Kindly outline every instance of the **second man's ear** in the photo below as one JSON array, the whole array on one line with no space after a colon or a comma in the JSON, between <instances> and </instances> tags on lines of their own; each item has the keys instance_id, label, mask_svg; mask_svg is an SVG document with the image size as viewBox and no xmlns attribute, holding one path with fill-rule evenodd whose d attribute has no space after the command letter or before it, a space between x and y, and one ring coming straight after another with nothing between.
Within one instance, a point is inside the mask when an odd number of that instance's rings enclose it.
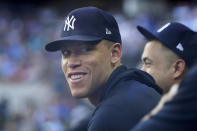
<instances>
[{"instance_id":1,"label":"second man's ear","mask_svg":"<svg viewBox=\"0 0 197 131\"><path fill-rule=\"evenodd\" d=\"M186 64L184 60L180 59L176 60L176 62L174 64L174 76L173 74L174 79L176 79L182 77L184 75L186 68Z\"/></svg>"},{"instance_id":2,"label":"second man's ear","mask_svg":"<svg viewBox=\"0 0 197 131\"><path fill-rule=\"evenodd\" d=\"M122 56L122 47L120 43L116 43L112 45L111 50L111 57L112 55L111 60L112 64L114 64L118 62L118 60L119 62Z\"/></svg>"}]
</instances>

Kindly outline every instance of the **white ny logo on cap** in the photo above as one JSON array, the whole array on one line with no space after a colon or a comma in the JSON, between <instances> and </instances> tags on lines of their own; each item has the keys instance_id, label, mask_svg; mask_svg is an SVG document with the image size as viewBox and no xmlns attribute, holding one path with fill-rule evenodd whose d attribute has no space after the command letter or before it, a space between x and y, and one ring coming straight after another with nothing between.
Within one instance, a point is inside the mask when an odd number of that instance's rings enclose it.
<instances>
[{"instance_id":1,"label":"white ny logo on cap","mask_svg":"<svg viewBox=\"0 0 197 131\"><path fill-rule=\"evenodd\" d=\"M69 31L70 29L70 28L74 30L74 23L76 19L76 17L75 19L73 15L70 19L69 17L69 15L65 21L64 32L65 30Z\"/></svg>"}]
</instances>

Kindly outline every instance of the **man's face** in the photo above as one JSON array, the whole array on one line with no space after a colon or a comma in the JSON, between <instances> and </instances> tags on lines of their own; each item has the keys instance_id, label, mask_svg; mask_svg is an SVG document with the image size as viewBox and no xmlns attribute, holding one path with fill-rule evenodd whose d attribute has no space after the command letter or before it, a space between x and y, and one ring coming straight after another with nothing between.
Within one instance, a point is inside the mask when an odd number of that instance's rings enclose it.
<instances>
[{"instance_id":1,"label":"man's face","mask_svg":"<svg viewBox=\"0 0 197 131\"><path fill-rule=\"evenodd\" d=\"M164 91L164 93L167 92L172 85L173 84L172 71L172 70L168 63L168 60L164 54L164 50L163 52L162 47L163 45L158 41L151 41L147 43L144 49L142 56L142 60L143 64L142 69L143 70L148 73L154 78L156 82Z\"/></svg>"},{"instance_id":2,"label":"man's face","mask_svg":"<svg viewBox=\"0 0 197 131\"><path fill-rule=\"evenodd\" d=\"M103 40L99 43L95 45L93 44L74 44L66 46L65 48L61 50L62 52L62 69L69 85L71 92L72 96L76 97L77 98L82 98L87 97L94 96L102 85L107 81L112 71L111 60L111 53L110 49L106 47Z\"/></svg>"}]
</instances>

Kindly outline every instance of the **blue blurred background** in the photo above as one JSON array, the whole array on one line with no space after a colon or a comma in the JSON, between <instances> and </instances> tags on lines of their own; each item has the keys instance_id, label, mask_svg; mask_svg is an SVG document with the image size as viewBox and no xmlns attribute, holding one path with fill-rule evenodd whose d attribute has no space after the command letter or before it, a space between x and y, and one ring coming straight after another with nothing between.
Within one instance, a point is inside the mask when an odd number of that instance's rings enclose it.
<instances>
[{"instance_id":1,"label":"blue blurred background","mask_svg":"<svg viewBox=\"0 0 197 131\"><path fill-rule=\"evenodd\" d=\"M52 41L59 37L60 28L68 12L76 8L87 6L95 6L110 12L114 15L119 25L123 43L123 63L130 67L138 67L140 64L140 58L145 42L144 38L141 35L136 29L136 25L141 25L151 30L153 30L170 21L177 21L182 23L197 31L197 3L193 0L108 0L58 0L60 1L44 0L40 1L34 0L1 0L0 3L0 131L61 131L69 129L71 127L76 126L79 121L90 114L94 108L90 105L86 99L78 100L71 97L70 92L61 69L60 53L48 53L44 50L44 46L47 42Z\"/></svg>"}]
</instances>

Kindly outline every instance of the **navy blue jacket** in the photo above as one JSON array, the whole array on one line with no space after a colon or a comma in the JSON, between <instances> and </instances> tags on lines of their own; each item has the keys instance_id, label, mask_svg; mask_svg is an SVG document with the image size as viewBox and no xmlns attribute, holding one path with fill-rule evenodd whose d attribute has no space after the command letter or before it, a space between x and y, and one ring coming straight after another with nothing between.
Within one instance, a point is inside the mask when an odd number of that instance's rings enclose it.
<instances>
[{"instance_id":1,"label":"navy blue jacket","mask_svg":"<svg viewBox=\"0 0 197 131\"><path fill-rule=\"evenodd\" d=\"M96 108L90 121L88 127L88 131L127 131L137 124L141 118L153 108L154 108L160 99L161 90L155 83L152 77L146 73L140 70L134 69L129 70L124 66L120 66L113 72L106 84L103 88L103 93L101 97L100 104Z\"/></svg>"},{"instance_id":2,"label":"navy blue jacket","mask_svg":"<svg viewBox=\"0 0 197 131\"><path fill-rule=\"evenodd\" d=\"M186 76L185 78L180 85L180 86L177 93L173 98L171 101L167 102L164 106L156 115L152 116L147 120L138 124L132 131L197 131L197 64Z\"/></svg>"}]
</instances>

